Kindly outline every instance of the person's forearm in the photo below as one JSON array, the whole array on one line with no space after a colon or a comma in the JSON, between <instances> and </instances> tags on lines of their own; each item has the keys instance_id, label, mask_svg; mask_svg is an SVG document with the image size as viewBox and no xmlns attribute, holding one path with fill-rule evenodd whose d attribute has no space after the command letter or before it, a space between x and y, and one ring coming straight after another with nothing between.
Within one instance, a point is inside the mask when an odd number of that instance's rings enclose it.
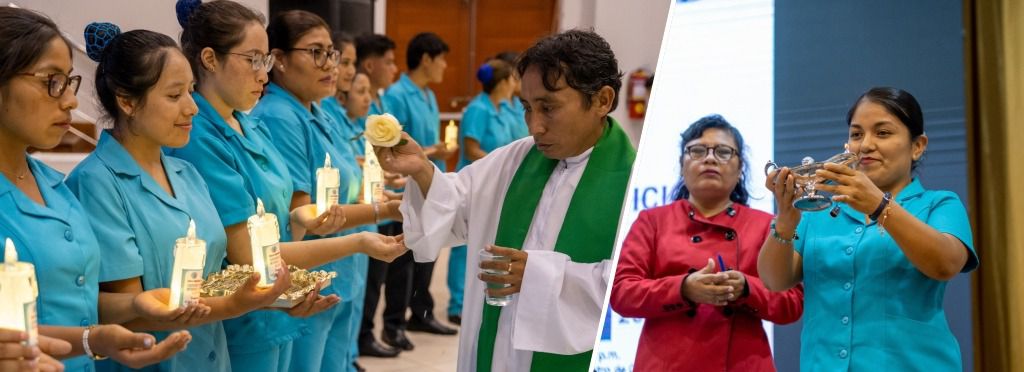
<instances>
[{"instance_id":1,"label":"person's forearm","mask_svg":"<svg viewBox=\"0 0 1024 372\"><path fill-rule=\"evenodd\" d=\"M38 329L40 334L49 337L63 340L71 344L72 348L68 354L58 356L59 358L64 359L81 355L85 353L83 346L82 338L85 327L74 327L52 326L40 325Z\"/></svg>"},{"instance_id":2,"label":"person's forearm","mask_svg":"<svg viewBox=\"0 0 1024 372\"><path fill-rule=\"evenodd\" d=\"M758 258L757 267L760 278L767 289L776 292L783 291L793 287L801 280L800 266L795 262L797 254L793 248L792 244L785 244L769 236L762 245Z\"/></svg>"},{"instance_id":3,"label":"person's forearm","mask_svg":"<svg viewBox=\"0 0 1024 372\"><path fill-rule=\"evenodd\" d=\"M281 257L287 264L296 266L303 269L309 269L350 256L357 253L363 253L361 245L361 234L346 235L347 236L311 240L281 243Z\"/></svg>"},{"instance_id":4,"label":"person's forearm","mask_svg":"<svg viewBox=\"0 0 1024 372\"><path fill-rule=\"evenodd\" d=\"M412 175L411 176L414 182L416 182L419 187L424 198L428 195L432 182L434 174L434 165L430 162L424 159L425 164L422 170Z\"/></svg>"},{"instance_id":5,"label":"person's forearm","mask_svg":"<svg viewBox=\"0 0 1024 372\"><path fill-rule=\"evenodd\" d=\"M210 307L211 312L199 321L183 324L171 321L161 321L142 318L138 318L122 324L125 328L134 331L170 331L179 330L237 317L254 309L244 309L240 308L234 304L229 296L221 296L219 297L209 297L203 298L203 303Z\"/></svg>"},{"instance_id":6,"label":"person's forearm","mask_svg":"<svg viewBox=\"0 0 1024 372\"><path fill-rule=\"evenodd\" d=\"M396 219L401 217L396 208L391 208L388 203L377 203L376 210L374 206L370 204L347 204L342 206L345 216L345 222L342 228L348 229L364 225L369 225L376 224L381 220Z\"/></svg>"},{"instance_id":7,"label":"person's forearm","mask_svg":"<svg viewBox=\"0 0 1024 372\"><path fill-rule=\"evenodd\" d=\"M99 319L102 324L122 324L134 320L138 318L133 306L133 301L136 295L129 293L115 293L100 291L98 301Z\"/></svg>"},{"instance_id":8,"label":"person's forearm","mask_svg":"<svg viewBox=\"0 0 1024 372\"><path fill-rule=\"evenodd\" d=\"M956 276L964 266L968 258L967 250L959 240L949 235L941 233L909 213L899 205L892 205L887 216L883 215L879 220L880 226L889 233L911 263L925 275L933 279L944 281L949 280Z\"/></svg>"}]
</instances>

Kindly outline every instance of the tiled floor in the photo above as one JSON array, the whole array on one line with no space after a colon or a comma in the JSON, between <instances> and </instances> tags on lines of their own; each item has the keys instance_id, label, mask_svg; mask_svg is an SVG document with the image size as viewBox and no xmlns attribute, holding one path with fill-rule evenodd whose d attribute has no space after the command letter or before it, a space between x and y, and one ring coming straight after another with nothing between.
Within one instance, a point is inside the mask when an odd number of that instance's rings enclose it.
<instances>
[{"instance_id":1,"label":"tiled floor","mask_svg":"<svg viewBox=\"0 0 1024 372\"><path fill-rule=\"evenodd\" d=\"M401 353L397 358L383 358L361 357L358 362L370 372L410 372L414 371L435 372L448 372L455 371L458 351L458 335L452 336L442 336L417 332L408 332L407 335L415 346L414 350ZM443 250L436 263L430 288L435 304L434 314L436 318L447 324L447 317L446 310L450 295L446 283L449 250ZM377 310L375 325L375 335L379 338L381 330L381 315L384 306L381 300Z\"/></svg>"}]
</instances>

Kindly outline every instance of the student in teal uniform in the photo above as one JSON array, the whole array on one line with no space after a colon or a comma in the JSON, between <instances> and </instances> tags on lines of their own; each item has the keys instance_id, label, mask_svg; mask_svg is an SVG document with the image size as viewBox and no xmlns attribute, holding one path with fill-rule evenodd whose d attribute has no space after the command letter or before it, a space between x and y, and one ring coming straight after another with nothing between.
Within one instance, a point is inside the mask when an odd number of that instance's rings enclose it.
<instances>
[{"instance_id":1,"label":"student in teal uniform","mask_svg":"<svg viewBox=\"0 0 1024 372\"><path fill-rule=\"evenodd\" d=\"M0 206L5 212L0 215L0 242L11 239L21 260L35 265L39 295L36 305L40 334L62 340L71 346L70 353L62 346L64 368L69 371L94 371L93 359L106 356L137 368L161 361L184 349L191 338L187 331L177 332L158 344L151 335L131 332L119 325L97 325L102 321L140 318L169 319L183 314L161 309L153 291L144 296L108 295L99 293L100 248L82 206L63 182L64 176L26 153L28 148L49 149L57 145L68 129L72 111L79 105L75 97L81 81L79 76L73 75L70 45L50 19L34 11L4 6L0 10L0 77L0 192ZM40 343L41 352L54 352L52 339ZM132 307L133 302L144 305L139 312ZM4 246L0 244L0 254L7 253Z\"/></svg>"},{"instance_id":2,"label":"student in teal uniform","mask_svg":"<svg viewBox=\"0 0 1024 372\"><path fill-rule=\"evenodd\" d=\"M107 23L94 23L87 26L85 34L90 56L98 62L95 78L98 97L108 117L112 119L113 128L103 132L96 150L75 168L66 182L86 210L99 243L104 248L99 276L101 291L135 294L151 289L171 287L175 240L186 235L191 220L196 228L196 236L206 242L206 257L203 276L220 271L226 252L226 236L204 180L188 162L163 155L161 146L180 147L187 142L197 108L190 95L193 83L191 68L172 38L144 29L121 34L117 26ZM126 325L139 330L168 330L187 326L194 339L188 349L151 369L166 371L189 371L209 367L219 371L231 371L225 334L221 321L271 304L291 285L289 280L279 280L271 290L256 289L257 280L230 296L202 299L202 314L188 314L177 322L132 321ZM102 370L119 370L126 367L113 363L100 363Z\"/></svg>"},{"instance_id":3,"label":"student in teal uniform","mask_svg":"<svg viewBox=\"0 0 1024 372\"><path fill-rule=\"evenodd\" d=\"M518 84L518 79L512 65L500 59L493 59L484 63L477 71L477 80L483 85L483 91L472 100L465 110L460 124L459 139L460 156L457 171L496 149L521 138L515 128L520 124L515 111L508 105ZM466 262L466 246L452 247L449 258L447 284L451 295L447 310L449 322L461 324L462 303L465 284Z\"/></svg>"},{"instance_id":4,"label":"student in teal uniform","mask_svg":"<svg viewBox=\"0 0 1024 372\"><path fill-rule=\"evenodd\" d=\"M355 128L355 123L351 121L343 105L350 90L356 73L356 51L354 41L345 35L335 35L334 42L340 53L337 69L338 75L335 94L322 100L321 107L337 125L337 129L340 135L342 150L350 152L351 156L338 160L344 161L355 171L348 199L339 200L340 203L358 203L361 199L362 174L359 159L364 156L358 144L362 141L362 131ZM329 338L325 349L327 354L340 352L341 348L348 348L348 358L356 372L363 369L356 361L359 354L357 342L364 304L368 264L369 258L364 255L354 255L352 261L354 270L348 270L340 280L350 282L353 289L353 296L347 301L352 301L351 305L345 306L344 313L338 315L339 318L349 319L346 337ZM364 231L377 233L376 224L367 224L342 232L342 234L352 234ZM344 360L332 361L323 366L342 364Z\"/></svg>"},{"instance_id":5,"label":"student in teal uniform","mask_svg":"<svg viewBox=\"0 0 1024 372\"><path fill-rule=\"evenodd\" d=\"M254 107L268 78L267 73L274 61L270 54L263 15L232 1L217 1L179 10L179 21L183 23L181 42L186 57L190 60L197 83L197 92L192 95L199 108L190 142L183 148L170 151L172 155L191 161L208 184L228 238L228 261L234 263L251 263L249 238L245 223L254 210L257 197L263 201L267 211L276 214L280 222L282 258L290 264L308 269L359 252L386 258L401 248L377 236L365 235L298 242L293 241L295 236L302 237L308 231L315 234L336 231L342 227L344 216L340 208L333 208L321 216L315 216L315 207L306 203L292 208L292 179L284 160L271 143L270 133L262 122L244 113ZM256 312L224 322L234 370L271 371L289 370L293 340L304 333L285 313L270 310ZM318 311L334 305L340 299L328 294L313 305Z\"/></svg>"},{"instance_id":6,"label":"student in teal uniform","mask_svg":"<svg viewBox=\"0 0 1024 372\"><path fill-rule=\"evenodd\" d=\"M403 318L407 307L407 276L397 275L395 271L388 269L389 263L370 258L368 265L363 313L358 340L358 347L360 355L376 357L396 357L400 351L377 341L373 334L375 313L381 296L381 287L386 282L390 283L385 287L384 329L388 329L389 318ZM385 114L388 110L383 106L381 98L382 92L392 84L397 73L394 54L395 44L388 36L377 34L363 34L355 40L357 56L357 70L368 77L369 83L368 91L370 99L368 114ZM401 222L383 220L378 226L378 232L391 236L401 235ZM401 189L403 178L399 175L389 175L385 173L385 179L389 190ZM365 127L365 115L358 117L354 123L361 133Z\"/></svg>"},{"instance_id":7,"label":"student in teal uniform","mask_svg":"<svg viewBox=\"0 0 1024 372\"><path fill-rule=\"evenodd\" d=\"M513 127L513 133L516 138L523 138L529 135L528 128L525 119L525 109L520 99L521 82L517 72L513 72L516 76L512 96L507 100L502 102L502 106L511 109L519 123ZM506 51L498 54L493 58L504 61L509 64L515 66L518 57L518 53L511 51Z\"/></svg>"},{"instance_id":8,"label":"student in teal uniform","mask_svg":"<svg viewBox=\"0 0 1024 372\"><path fill-rule=\"evenodd\" d=\"M798 194L792 174L787 167L769 174L766 186L775 193L778 216L760 254L758 268L764 282L771 290L785 290L803 281L806 289L801 352L801 371L865 371L883 366L890 370L951 371L963 368L958 344L949 328L943 309L943 298L947 282L959 273L968 273L978 266L967 213L956 193L925 189L913 173L928 144L921 107L913 96L899 88L871 88L857 100L847 115L849 151L861 155L855 169L830 163L816 173L835 184L819 184L816 188L832 194L839 207L832 215L827 211L801 213L791 205Z\"/></svg>"},{"instance_id":9,"label":"student in teal uniform","mask_svg":"<svg viewBox=\"0 0 1024 372\"><path fill-rule=\"evenodd\" d=\"M351 157L338 130L338 125L318 106L321 100L334 93L340 52L335 49L326 24L320 17L309 12L296 10L283 12L273 18L267 28L270 49L276 60L266 94L253 111L253 115L263 121L274 139L273 144L282 156L291 176L293 188L291 203L293 207L308 204L316 198L316 170L323 166L325 155L329 154L341 175L340 203L351 199L358 191L357 172L345 158ZM354 368L348 354L349 346L325 352L327 341L354 342L346 339L351 316L359 317L352 310L356 289L352 283L338 282L326 289L325 293L337 294L343 301L334 309L304 321L295 322L295 326L305 329L311 334L297 340L290 367L294 370L333 370ZM398 202L368 205L344 205L345 222L341 230L375 222L381 218L399 218ZM354 258L349 257L320 267L341 274L356 270ZM309 234L304 238L313 240L343 234L333 231L320 234Z\"/></svg>"},{"instance_id":10,"label":"student in teal uniform","mask_svg":"<svg viewBox=\"0 0 1024 372\"><path fill-rule=\"evenodd\" d=\"M447 147L440 137L439 108L434 94L428 85L441 83L447 66L446 56L449 50L448 46L436 33L424 32L414 36L408 44L406 54L407 73L403 73L398 81L390 86L382 99L385 107L414 139L424 147L426 156L441 169L447 169L446 160L457 152L457 146ZM411 350L414 346L405 335L406 330L453 336L457 331L439 322L433 315L434 302L429 290L435 262L414 262L411 251L388 266L388 271L403 271L412 276L411 286L408 290L408 306L412 314L407 320L404 309L385 320L384 342L400 349Z\"/></svg>"}]
</instances>

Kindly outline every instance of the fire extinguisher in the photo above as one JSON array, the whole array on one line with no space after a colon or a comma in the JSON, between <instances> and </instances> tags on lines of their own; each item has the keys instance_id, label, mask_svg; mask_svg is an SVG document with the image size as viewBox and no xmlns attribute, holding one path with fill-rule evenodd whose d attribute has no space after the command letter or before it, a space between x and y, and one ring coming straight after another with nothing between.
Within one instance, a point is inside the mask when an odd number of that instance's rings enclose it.
<instances>
[{"instance_id":1,"label":"fire extinguisher","mask_svg":"<svg viewBox=\"0 0 1024 372\"><path fill-rule=\"evenodd\" d=\"M646 69L638 68L629 75L627 90L627 103L630 119L643 119L645 115L649 96L647 82L651 75Z\"/></svg>"}]
</instances>

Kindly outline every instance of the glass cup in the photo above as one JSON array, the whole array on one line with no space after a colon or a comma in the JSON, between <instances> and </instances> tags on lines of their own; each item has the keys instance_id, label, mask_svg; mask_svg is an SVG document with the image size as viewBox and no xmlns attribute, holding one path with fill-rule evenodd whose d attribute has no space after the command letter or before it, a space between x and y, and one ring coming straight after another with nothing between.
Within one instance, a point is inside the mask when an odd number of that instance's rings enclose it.
<instances>
[{"instance_id":1,"label":"glass cup","mask_svg":"<svg viewBox=\"0 0 1024 372\"><path fill-rule=\"evenodd\" d=\"M494 283L486 282L485 293L485 300L486 304L494 306L507 306L511 301L512 295L498 296L492 296L486 291L489 289L500 289L510 287L511 284ZM499 255L489 252L484 249L480 249L478 254L480 263L491 261L501 262L501 266L509 267L511 262L511 258L506 256ZM489 269L481 268L481 271L486 274L497 275L507 275L511 272L507 270L497 269Z\"/></svg>"}]
</instances>

